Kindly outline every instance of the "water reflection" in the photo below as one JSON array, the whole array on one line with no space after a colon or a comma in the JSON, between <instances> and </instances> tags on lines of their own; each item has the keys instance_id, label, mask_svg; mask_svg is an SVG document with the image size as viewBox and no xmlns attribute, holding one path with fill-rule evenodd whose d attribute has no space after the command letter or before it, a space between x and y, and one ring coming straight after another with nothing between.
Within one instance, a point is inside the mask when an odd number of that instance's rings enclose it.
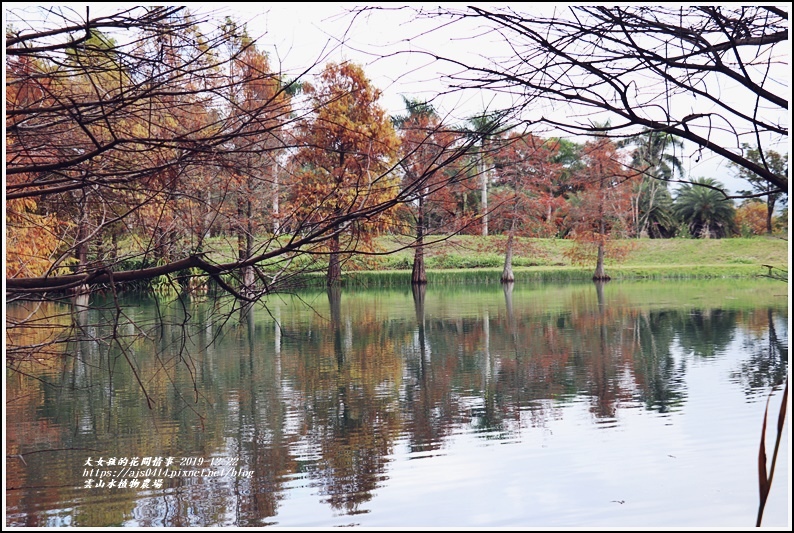
<instances>
[{"instance_id":1,"label":"water reflection","mask_svg":"<svg viewBox=\"0 0 794 533\"><path fill-rule=\"evenodd\" d=\"M46 368L31 364L8 374L7 443L10 459L7 471L8 525L80 525L204 526L278 524L286 499L310 492L336 516L378 514L377 491L390 486L390 463L404 459L434 460L462 434L474 435L486 442L520 442L527 428L543 428L563 418L566 406L585 403L596 428L618 427L621 409L639 407L661 414L686 411L688 365L725 358L738 339L741 349L732 378L751 396L780 382L787 373L787 305L756 286L747 286L748 304L737 297L713 307L693 306L682 295L665 293L666 305L648 306L647 286L593 285L495 288L475 290L415 286L411 291L344 292L338 289L273 299L264 307L241 309L235 322L223 321L228 309L218 301L163 306L155 302L127 302L115 338L107 319L111 312L76 306L76 326L86 334ZM162 490L85 489L84 464L88 456L235 458L251 475L165 479ZM715 286L713 302L725 287Z\"/></svg>"}]
</instances>

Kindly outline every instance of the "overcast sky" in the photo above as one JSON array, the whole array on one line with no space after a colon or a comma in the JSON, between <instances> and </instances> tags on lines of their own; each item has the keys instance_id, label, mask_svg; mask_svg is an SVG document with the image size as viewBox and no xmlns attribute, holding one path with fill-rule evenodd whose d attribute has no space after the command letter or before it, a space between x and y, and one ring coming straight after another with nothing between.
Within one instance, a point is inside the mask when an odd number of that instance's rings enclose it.
<instances>
[{"instance_id":1,"label":"overcast sky","mask_svg":"<svg viewBox=\"0 0 794 533\"><path fill-rule=\"evenodd\" d=\"M461 25L456 24L453 31L437 28L443 22L415 19L409 10L396 9L401 4L307 3L268 3L232 4L229 10L247 22L252 37L262 35L261 46L276 59L281 59L284 68L288 71L318 62L318 70L328 61L352 60L362 65L373 84L384 92L382 104L390 114L404 113L404 106L400 95L423 99L432 99L446 88L440 81L442 74L451 72L449 65L433 61L425 54L399 55L383 58L398 50L424 50L473 62L489 60L504 52L502 40L495 42L472 26L468 31L461 31ZM724 159L705 150L699 153L694 145L686 143L681 159L688 177L713 177L724 184L733 192L747 187L746 183L735 178L736 171L729 167ZM456 93L433 99L436 109L459 122L493 105L510 105L504 101L494 101L492 95L485 93ZM506 4L518 11L547 14L550 9L564 7L565 3L513 3ZM385 7L355 17L345 11L361 5ZM410 6L432 8L439 4L415 2ZM453 3L460 8L467 4Z\"/></svg>"},{"instance_id":2,"label":"overcast sky","mask_svg":"<svg viewBox=\"0 0 794 533\"><path fill-rule=\"evenodd\" d=\"M402 4L373 4L302 2L252 2L248 3L225 3L181 4L198 13L215 12L218 19L228 15L246 24L250 36L256 38L260 49L270 54L272 67L281 69L287 76L294 76L315 65L311 72L317 74L328 61L351 60L361 65L372 83L383 92L381 104L389 114L401 114L405 111L401 95L421 99L430 99L442 116L447 115L454 122L461 122L484 109L508 103L494 100L488 93L456 93L434 98L446 88L440 81L442 74L450 72L450 67L423 54L407 54L389 55L398 50L424 50L474 61L485 61L498 55L501 43L493 42L487 37L478 36L476 27L464 32L458 24L454 32L443 30L427 31L438 26L441 22L415 19L409 10L395 9ZM723 159L704 150L699 162L694 145L687 145L681 155L687 177L712 176L734 191L747 186L734 178L736 172L729 168ZM509 3L515 10L531 12L565 4ZM127 4L89 3L92 17ZM385 7L355 17L346 10L365 5ZM84 15L86 4L65 4ZM434 7L439 4L407 3L414 7ZM23 5L5 3L4 7ZM456 8L466 4L455 3Z\"/></svg>"}]
</instances>

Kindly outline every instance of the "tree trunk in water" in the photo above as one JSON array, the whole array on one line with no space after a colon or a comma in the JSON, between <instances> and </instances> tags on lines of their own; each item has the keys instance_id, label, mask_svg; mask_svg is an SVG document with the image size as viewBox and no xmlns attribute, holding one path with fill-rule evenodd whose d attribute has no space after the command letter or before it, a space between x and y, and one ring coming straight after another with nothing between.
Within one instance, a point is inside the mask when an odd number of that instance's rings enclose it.
<instances>
[{"instance_id":1,"label":"tree trunk in water","mask_svg":"<svg viewBox=\"0 0 794 533\"><path fill-rule=\"evenodd\" d=\"M424 222L423 209L423 199L420 195L417 220L417 245L415 249L415 253L411 281L412 285L421 284L426 284L427 282L424 259L424 255L423 240L424 230L423 226Z\"/></svg>"},{"instance_id":2,"label":"tree trunk in water","mask_svg":"<svg viewBox=\"0 0 794 533\"><path fill-rule=\"evenodd\" d=\"M507 317L508 330L511 336L513 353L516 359L520 359L520 355L523 350L519 350L519 341L516 328L515 316L513 310L513 302L512 295L515 283L509 282L502 285L505 298Z\"/></svg>"},{"instance_id":3,"label":"tree trunk in water","mask_svg":"<svg viewBox=\"0 0 794 533\"><path fill-rule=\"evenodd\" d=\"M255 279L254 266L247 266L243 268L243 278L242 282L243 282L242 294L247 297L252 297L254 293L254 285Z\"/></svg>"},{"instance_id":4,"label":"tree trunk in water","mask_svg":"<svg viewBox=\"0 0 794 533\"><path fill-rule=\"evenodd\" d=\"M599 238L598 245L597 264L593 279L594 280L608 280L611 278L605 273L604 266L604 259L605 251L604 246L605 232L606 230L604 218L604 188L603 179L601 179L599 187L600 191L599 206L599 215L600 219L599 226Z\"/></svg>"},{"instance_id":5,"label":"tree trunk in water","mask_svg":"<svg viewBox=\"0 0 794 533\"><path fill-rule=\"evenodd\" d=\"M598 247L597 266L592 280L608 280L611 278L605 273L604 264L604 244L599 242Z\"/></svg>"},{"instance_id":6,"label":"tree trunk in water","mask_svg":"<svg viewBox=\"0 0 794 533\"><path fill-rule=\"evenodd\" d=\"M414 302L416 319L418 327L418 337L420 357L419 363L420 367L419 374L423 385L426 385L425 381L426 377L426 361L428 357L426 334L425 308L426 284L413 284L412 291Z\"/></svg>"},{"instance_id":7,"label":"tree trunk in water","mask_svg":"<svg viewBox=\"0 0 794 533\"><path fill-rule=\"evenodd\" d=\"M253 245L252 203L250 199L238 201L238 215L245 217L245 225L240 221L241 228L238 231L238 257L240 261L246 260L251 256ZM248 297L253 296L254 280L254 271L253 266L245 266L242 271L242 285L241 290L242 294Z\"/></svg>"},{"instance_id":8,"label":"tree trunk in water","mask_svg":"<svg viewBox=\"0 0 794 533\"><path fill-rule=\"evenodd\" d=\"M423 244L420 240L415 250L415 254L412 272L411 283L414 284L426 284L427 280L425 268Z\"/></svg>"},{"instance_id":9,"label":"tree trunk in water","mask_svg":"<svg viewBox=\"0 0 794 533\"><path fill-rule=\"evenodd\" d=\"M598 307L600 313L603 313L605 308L605 302L603 289L606 282L605 280L594 280L596 290Z\"/></svg>"},{"instance_id":10,"label":"tree trunk in water","mask_svg":"<svg viewBox=\"0 0 794 533\"><path fill-rule=\"evenodd\" d=\"M340 246L338 233L330 239L330 249L329 262L327 274L327 286L331 287L338 286L341 282L341 266L339 256L339 250Z\"/></svg>"},{"instance_id":11,"label":"tree trunk in water","mask_svg":"<svg viewBox=\"0 0 794 533\"><path fill-rule=\"evenodd\" d=\"M513 304L512 295L514 287L514 283L503 283L503 290L505 297L506 308L507 316L507 321L510 334L513 336L515 335L515 323L513 309Z\"/></svg>"},{"instance_id":12,"label":"tree trunk in water","mask_svg":"<svg viewBox=\"0 0 794 533\"><path fill-rule=\"evenodd\" d=\"M331 326L331 330L333 334L334 353L337 361L337 370L343 369L345 356L342 335L341 306L341 289L338 285L328 286L327 291L329 302L330 316Z\"/></svg>"},{"instance_id":13,"label":"tree trunk in water","mask_svg":"<svg viewBox=\"0 0 794 533\"><path fill-rule=\"evenodd\" d=\"M514 220L511 224L511 228L508 235L507 241L505 258L503 272L501 278L502 283L514 282L514 276L512 268L514 229L515 224Z\"/></svg>"},{"instance_id":14,"label":"tree trunk in water","mask_svg":"<svg viewBox=\"0 0 794 533\"><path fill-rule=\"evenodd\" d=\"M484 156L481 159L481 176L482 200L481 204L482 210L482 236L488 236L488 194L487 189L488 185L487 174L485 168Z\"/></svg>"},{"instance_id":15,"label":"tree trunk in water","mask_svg":"<svg viewBox=\"0 0 794 533\"><path fill-rule=\"evenodd\" d=\"M238 217L237 222L237 234L238 256L239 261L246 259L246 246L245 225L243 221L243 218L245 214L245 201L242 197L238 197L237 214Z\"/></svg>"},{"instance_id":16,"label":"tree trunk in water","mask_svg":"<svg viewBox=\"0 0 794 533\"><path fill-rule=\"evenodd\" d=\"M212 187L208 187L206 191L206 211L204 215L203 230L200 236L201 240L208 238L212 236L212 228L214 217L214 212L212 206Z\"/></svg>"},{"instance_id":17,"label":"tree trunk in water","mask_svg":"<svg viewBox=\"0 0 794 533\"><path fill-rule=\"evenodd\" d=\"M280 228L279 219L279 183L278 168L275 162L272 166L273 170L273 187L272 206L273 228L274 234L278 234Z\"/></svg>"},{"instance_id":18,"label":"tree trunk in water","mask_svg":"<svg viewBox=\"0 0 794 533\"><path fill-rule=\"evenodd\" d=\"M88 235L85 192L83 194L80 203L80 216L77 236L76 259L78 260L77 273L83 273L86 271L87 265L88 245L87 240ZM76 296L84 295L89 293L89 289L88 285L80 285L73 288L73 294Z\"/></svg>"}]
</instances>

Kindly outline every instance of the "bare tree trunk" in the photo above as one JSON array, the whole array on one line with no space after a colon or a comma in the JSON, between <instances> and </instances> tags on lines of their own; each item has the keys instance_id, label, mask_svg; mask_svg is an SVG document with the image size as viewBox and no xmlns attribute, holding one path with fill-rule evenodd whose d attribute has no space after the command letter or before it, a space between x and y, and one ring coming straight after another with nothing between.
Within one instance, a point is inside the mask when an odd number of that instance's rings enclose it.
<instances>
[{"instance_id":1,"label":"bare tree trunk","mask_svg":"<svg viewBox=\"0 0 794 533\"><path fill-rule=\"evenodd\" d=\"M246 260L252 255L253 239L252 204L250 198L238 200L238 218L245 217L245 223L239 219L240 228L238 230L238 257L240 261ZM242 268L242 294L249 296L253 294L254 276L254 269L251 265Z\"/></svg>"},{"instance_id":2,"label":"bare tree trunk","mask_svg":"<svg viewBox=\"0 0 794 533\"><path fill-rule=\"evenodd\" d=\"M604 244L599 241L598 247L597 264L593 278L593 280L601 281L608 280L611 278L605 273L604 264Z\"/></svg>"},{"instance_id":3,"label":"bare tree trunk","mask_svg":"<svg viewBox=\"0 0 794 533\"><path fill-rule=\"evenodd\" d=\"M609 276L605 273L604 264L605 251L603 239L604 227L603 217L600 224L600 229L601 233L599 243L598 241L597 263L594 275L592 279L598 281L605 280L610 280Z\"/></svg>"},{"instance_id":4,"label":"bare tree trunk","mask_svg":"<svg viewBox=\"0 0 794 533\"><path fill-rule=\"evenodd\" d=\"M609 280L610 278L605 272L604 265L605 247L604 243L605 235L604 206L604 186L603 179L601 179L600 184L599 217L600 218L599 225L599 237L596 270L592 279L597 281L602 280Z\"/></svg>"},{"instance_id":5,"label":"bare tree trunk","mask_svg":"<svg viewBox=\"0 0 794 533\"><path fill-rule=\"evenodd\" d=\"M640 209L640 202L642 191L640 190L636 196L631 202L632 218L632 224L634 231L634 235L636 238L640 238L642 231L641 232Z\"/></svg>"},{"instance_id":6,"label":"bare tree trunk","mask_svg":"<svg viewBox=\"0 0 794 533\"><path fill-rule=\"evenodd\" d=\"M278 234L280 228L279 217L279 183L278 166L275 162L272 166L273 170L272 174L273 178L272 206L273 228L274 234Z\"/></svg>"},{"instance_id":7,"label":"bare tree trunk","mask_svg":"<svg viewBox=\"0 0 794 533\"><path fill-rule=\"evenodd\" d=\"M77 240L78 238L78 243L75 254L78 261L77 273L81 273L86 272L88 243L86 241L87 237L86 218L82 213L79 222Z\"/></svg>"},{"instance_id":8,"label":"bare tree trunk","mask_svg":"<svg viewBox=\"0 0 794 533\"><path fill-rule=\"evenodd\" d=\"M512 221L507 240L505 258L503 272L501 278L502 283L514 282L514 276L512 268L513 246L515 227L515 216Z\"/></svg>"},{"instance_id":9,"label":"bare tree trunk","mask_svg":"<svg viewBox=\"0 0 794 533\"><path fill-rule=\"evenodd\" d=\"M246 237L245 250L246 258L251 257L253 250L254 232L254 228L252 207L252 203L250 199L247 199L246 204Z\"/></svg>"},{"instance_id":10,"label":"bare tree trunk","mask_svg":"<svg viewBox=\"0 0 794 533\"><path fill-rule=\"evenodd\" d=\"M770 196L767 197L767 209L766 224L767 234L770 235L773 233L772 221L775 203L775 200Z\"/></svg>"},{"instance_id":11,"label":"bare tree trunk","mask_svg":"<svg viewBox=\"0 0 794 533\"><path fill-rule=\"evenodd\" d=\"M329 287L338 286L341 282L341 267L339 255L340 244L339 239L339 235L335 234L330 240L330 249L329 262L327 274L327 284Z\"/></svg>"},{"instance_id":12,"label":"bare tree trunk","mask_svg":"<svg viewBox=\"0 0 794 533\"><path fill-rule=\"evenodd\" d=\"M246 241L243 218L245 213L245 201L240 192L237 202L237 236L238 256L238 260L242 261L242 260L246 259Z\"/></svg>"},{"instance_id":13,"label":"bare tree trunk","mask_svg":"<svg viewBox=\"0 0 794 533\"><path fill-rule=\"evenodd\" d=\"M77 273L84 273L87 269L87 265L88 245L87 240L88 236L87 219L86 196L84 191L80 200L80 209L77 233L77 244L75 252L76 259L78 260ZM78 285L73 291L75 296L89 293L89 289L87 285Z\"/></svg>"},{"instance_id":14,"label":"bare tree trunk","mask_svg":"<svg viewBox=\"0 0 794 533\"><path fill-rule=\"evenodd\" d=\"M207 238L212 236L212 224L214 216L212 205L212 187L208 187L206 191L206 210L204 218L203 229L202 234L199 236L202 242Z\"/></svg>"},{"instance_id":15,"label":"bare tree trunk","mask_svg":"<svg viewBox=\"0 0 794 533\"><path fill-rule=\"evenodd\" d=\"M487 173L485 167L485 163L484 156L481 156L481 192L482 198L481 202L482 216L482 236L488 236L488 190L487 192L488 184Z\"/></svg>"},{"instance_id":16,"label":"bare tree trunk","mask_svg":"<svg viewBox=\"0 0 794 533\"><path fill-rule=\"evenodd\" d=\"M424 232L424 199L420 195L417 217L417 242L416 246L411 281L412 284L426 284L427 280L425 268L424 255L424 246L423 242Z\"/></svg>"},{"instance_id":17,"label":"bare tree trunk","mask_svg":"<svg viewBox=\"0 0 794 533\"><path fill-rule=\"evenodd\" d=\"M413 265L411 281L412 284L426 284L427 281L424 258L424 248L421 236L417 242L417 246L415 249L414 261Z\"/></svg>"}]
</instances>

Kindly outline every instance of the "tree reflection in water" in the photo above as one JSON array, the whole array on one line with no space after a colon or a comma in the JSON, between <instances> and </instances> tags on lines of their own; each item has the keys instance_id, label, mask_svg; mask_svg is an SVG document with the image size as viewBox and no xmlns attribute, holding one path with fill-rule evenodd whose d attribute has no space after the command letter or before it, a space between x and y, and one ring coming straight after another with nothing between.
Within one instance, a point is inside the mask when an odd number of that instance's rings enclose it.
<instances>
[{"instance_id":1,"label":"tree reflection in water","mask_svg":"<svg viewBox=\"0 0 794 533\"><path fill-rule=\"evenodd\" d=\"M8 463L9 525L43 525L44 516L60 515L71 525L102 526L131 521L140 525L196 526L278 524L280 511L296 479L303 479L336 514L350 515L373 512L374 492L389 483L389 464L397 458L419 459L441 454L462 430L491 441L520 440L523 432L563 418L565 405L587 401L594 421L614 425L622 405L641 405L652 412L667 413L684 409L687 401L686 377L689 363L721 358L739 338L743 355L732 377L749 396L761 395L784 378L787 370L786 308L771 299L759 305L693 306L689 304L646 305L647 295L613 282L530 290L505 283L500 289L436 289L421 284L408 291L354 292L331 288L325 293L273 299L266 308L245 309L237 324L218 324L210 319L220 302L187 302L182 310L155 311L145 302L127 302L128 317L160 316L156 335L126 345L155 405L151 410L118 345L96 342L111 325L96 309L77 314L80 327L91 334L66 352L73 355L43 367L29 361L7 379L7 453L26 458ZM158 495L128 490L111 493L76 491L83 481L77 467L90 454L106 456L167 456L234 457L254 475L220 480L196 479L167 480ZM178 360L180 341L187 341L192 361ZM10 306L9 314L30 312ZM759 290L749 287L754 300L759 300Z\"/></svg>"}]
</instances>

